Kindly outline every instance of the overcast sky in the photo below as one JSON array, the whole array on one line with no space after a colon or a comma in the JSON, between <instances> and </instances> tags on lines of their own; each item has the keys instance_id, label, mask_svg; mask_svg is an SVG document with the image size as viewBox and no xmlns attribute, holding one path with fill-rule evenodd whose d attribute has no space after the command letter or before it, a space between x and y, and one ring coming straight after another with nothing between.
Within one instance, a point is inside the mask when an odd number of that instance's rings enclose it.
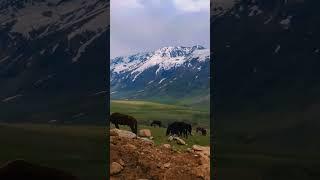
<instances>
[{"instance_id":1,"label":"overcast sky","mask_svg":"<svg viewBox=\"0 0 320 180\"><path fill-rule=\"evenodd\" d=\"M209 49L210 27L210 0L111 0L111 58L126 55L153 50L166 46L186 46L201 45Z\"/></svg>"}]
</instances>

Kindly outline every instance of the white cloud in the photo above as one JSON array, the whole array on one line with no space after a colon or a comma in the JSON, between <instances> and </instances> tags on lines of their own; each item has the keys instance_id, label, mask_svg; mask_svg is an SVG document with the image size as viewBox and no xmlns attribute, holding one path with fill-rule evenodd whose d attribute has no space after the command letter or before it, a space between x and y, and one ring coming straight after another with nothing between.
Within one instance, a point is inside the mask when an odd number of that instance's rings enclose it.
<instances>
[{"instance_id":1,"label":"white cloud","mask_svg":"<svg viewBox=\"0 0 320 180\"><path fill-rule=\"evenodd\" d=\"M188 12L194 12L205 11L209 11L210 9L210 0L173 0L175 7L180 10Z\"/></svg>"},{"instance_id":2,"label":"white cloud","mask_svg":"<svg viewBox=\"0 0 320 180\"><path fill-rule=\"evenodd\" d=\"M183 46L191 46L199 44L209 48L210 40L210 21L209 0L199 0L203 2L207 2L208 6L204 5L194 4L192 0L189 8L190 0L181 0L180 2L187 3L179 7L184 9L177 9L175 1L178 0L138 0L134 1L130 0L112 0L111 7L111 24L110 28L111 57L114 57L133 54L139 52L149 51L157 49L164 46L174 46L178 45ZM132 6L129 6L130 3L136 4ZM120 2L126 1L126 5ZM199 11L201 13L191 13ZM192 26L192 24L197 24L197 26Z\"/></svg>"},{"instance_id":3,"label":"white cloud","mask_svg":"<svg viewBox=\"0 0 320 180\"><path fill-rule=\"evenodd\" d=\"M128 9L132 8L130 9L137 8L142 8L143 6L143 4L138 0L112 0L111 4L111 8L123 8Z\"/></svg>"},{"instance_id":4,"label":"white cloud","mask_svg":"<svg viewBox=\"0 0 320 180\"><path fill-rule=\"evenodd\" d=\"M148 2L152 4L153 5L160 5L161 4L161 0L145 0L145 2Z\"/></svg>"}]
</instances>

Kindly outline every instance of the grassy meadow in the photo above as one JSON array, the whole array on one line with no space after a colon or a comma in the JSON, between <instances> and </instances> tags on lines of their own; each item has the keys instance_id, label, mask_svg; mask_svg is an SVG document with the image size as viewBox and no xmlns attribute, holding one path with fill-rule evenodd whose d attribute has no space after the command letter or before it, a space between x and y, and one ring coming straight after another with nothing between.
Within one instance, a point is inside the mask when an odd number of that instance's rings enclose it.
<instances>
[{"instance_id":1,"label":"grassy meadow","mask_svg":"<svg viewBox=\"0 0 320 180\"><path fill-rule=\"evenodd\" d=\"M107 161L106 163L107 151L106 137L105 135L106 127L102 126L74 125L61 125L39 124L0 124L0 142L1 146L0 151L0 165L8 161L18 159L24 159L31 162L59 169L66 171L75 175L81 180L93 179L102 179L105 177Z\"/></svg>"},{"instance_id":2,"label":"grassy meadow","mask_svg":"<svg viewBox=\"0 0 320 180\"><path fill-rule=\"evenodd\" d=\"M210 128L210 114L209 110L200 108L189 107L176 105L159 103L146 101L117 100L112 100L110 105L111 109L110 108L111 113L114 112L118 112L130 115L134 117L138 120L139 124L148 125L154 120L160 120L165 127L170 123L176 121L181 121L188 122L194 125L205 126L203 127Z\"/></svg>"},{"instance_id":3,"label":"grassy meadow","mask_svg":"<svg viewBox=\"0 0 320 180\"><path fill-rule=\"evenodd\" d=\"M175 142L174 141L170 142L168 140L168 136L166 136L166 128L160 127L154 127L143 125L139 126L138 124L138 131L141 129L148 129L150 130L152 135L154 138L154 144L158 146L164 144L171 144L172 148L176 150L185 150L195 144L205 146L209 146L210 144L210 135L209 137L210 131L208 130L207 134L208 132L207 136L202 136L201 134L197 134L194 129L193 132L193 136L188 136L188 138L182 138L186 143L188 145L179 145ZM131 129L127 126L121 126L120 124L120 129L130 130ZM110 128L115 128L114 125L110 125Z\"/></svg>"},{"instance_id":4,"label":"grassy meadow","mask_svg":"<svg viewBox=\"0 0 320 180\"><path fill-rule=\"evenodd\" d=\"M207 133L207 136L203 136L195 132L195 128L193 128L193 136L191 136L187 139L183 138L187 144L186 146L177 145L176 143L167 141L166 130L167 125L172 122L177 121L182 121L190 123L194 126L202 126L209 129L210 125L209 116L209 111L206 109L182 106L180 105L166 104L147 101L118 100L111 100L111 112L118 112L130 115L134 117L138 120L138 129L150 129L156 145L164 144L167 143L172 145L174 149L181 150L190 147L195 144L207 146L210 144L210 129ZM151 127L150 125L153 120L160 120L163 127ZM125 129L130 130L127 126L120 126L121 129ZM111 128L115 126L112 123Z\"/></svg>"}]
</instances>

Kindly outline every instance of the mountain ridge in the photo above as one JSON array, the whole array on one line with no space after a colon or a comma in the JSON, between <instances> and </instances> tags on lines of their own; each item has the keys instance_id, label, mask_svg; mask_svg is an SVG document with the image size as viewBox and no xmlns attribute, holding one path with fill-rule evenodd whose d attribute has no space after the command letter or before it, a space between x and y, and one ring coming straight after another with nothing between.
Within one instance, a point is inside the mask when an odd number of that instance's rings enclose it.
<instances>
[{"instance_id":1,"label":"mountain ridge","mask_svg":"<svg viewBox=\"0 0 320 180\"><path fill-rule=\"evenodd\" d=\"M210 51L202 46L198 45L189 47L183 46L171 46L163 47L151 52L137 53L132 55L111 59L110 71L111 79L111 98L132 99L160 99L160 97L165 97L168 99L178 99L185 98L189 96L193 96L198 94L202 91L203 95L209 93L209 80L210 70L209 66L210 58ZM189 93L185 92L189 90ZM160 96L156 98L155 96Z\"/></svg>"}]
</instances>

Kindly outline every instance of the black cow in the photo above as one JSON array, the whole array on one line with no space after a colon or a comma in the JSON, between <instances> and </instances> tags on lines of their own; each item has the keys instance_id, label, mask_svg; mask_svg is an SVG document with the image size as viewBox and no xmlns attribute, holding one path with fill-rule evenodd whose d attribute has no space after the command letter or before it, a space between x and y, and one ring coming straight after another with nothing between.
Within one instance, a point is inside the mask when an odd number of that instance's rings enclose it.
<instances>
[{"instance_id":1,"label":"black cow","mask_svg":"<svg viewBox=\"0 0 320 180\"><path fill-rule=\"evenodd\" d=\"M117 125L128 125L131 129L133 133L137 134L137 121L134 117L127 115L119 113L112 113L110 117L110 122L114 124L117 129L119 129L119 126Z\"/></svg>"},{"instance_id":2,"label":"black cow","mask_svg":"<svg viewBox=\"0 0 320 180\"><path fill-rule=\"evenodd\" d=\"M161 127L161 121L156 121L158 120L154 121L153 121L150 126L154 126L159 125L157 126Z\"/></svg>"},{"instance_id":3,"label":"black cow","mask_svg":"<svg viewBox=\"0 0 320 180\"><path fill-rule=\"evenodd\" d=\"M206 137L207 131L206 129L201 127L197 127L196 129L196 133L201 132L201 133L204 137L205 135Z\"/></svg>"},{"instance_id":4,"label":"black cow","mask_svg":"<svg viewBox=\"0 0 320 180\"><path fill-rule=\"evenodd\" d=\"M171 124L170 124L167 129L166 135L168 136L169 134L172 135L183 136L187 138L188 138L188 135L191 135L192 130L192 126L191 125L184 122L175 122Z\"/></svg>"}]
</instances>

